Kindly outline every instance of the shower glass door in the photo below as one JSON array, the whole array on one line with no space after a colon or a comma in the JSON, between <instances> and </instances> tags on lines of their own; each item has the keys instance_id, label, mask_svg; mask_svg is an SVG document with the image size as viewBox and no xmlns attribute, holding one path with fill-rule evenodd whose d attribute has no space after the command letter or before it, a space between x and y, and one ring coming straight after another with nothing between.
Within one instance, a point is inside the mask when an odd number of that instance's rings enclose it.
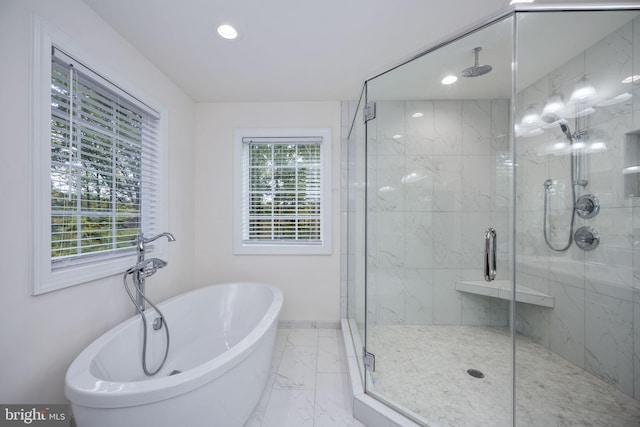
<instances>
[{"instance_id":1,"label":"shower glass door","mask_svg":"<svg viewBox=\"0 0 640 427\"><path fill-rule=\"evenodd\" d=\"M365 347L367 354L366 393L391 405L419 423L446 426L480 425L511 426L513 417L512 261L513 169L510 128L512 85L512 46L513 16L509 16L417 58L366 82L366 107L363 113L366 124L366 320ZM485 272L485 250L488 246L490 266ZM494 249L497 266L495 277L491 276ZM448 75L459 78L445 85Z\"/></svg>"},{"instance_id":2,"label":"shower glass door","mask_svg":"<svg viewBox=\"0 0 640 427\"><path fill-rule=\"evenodd\" d=\"M637 10L603 11L528 12L517 15L517 74L514 124L516 129L517 165L516 212L516 287L524 302L517 302L516 383L516 425L538 426L561 425L640 426L640 285L638 271L639 253L638 246L640 138L640 18Z\"/></svg>"}]
</instances>

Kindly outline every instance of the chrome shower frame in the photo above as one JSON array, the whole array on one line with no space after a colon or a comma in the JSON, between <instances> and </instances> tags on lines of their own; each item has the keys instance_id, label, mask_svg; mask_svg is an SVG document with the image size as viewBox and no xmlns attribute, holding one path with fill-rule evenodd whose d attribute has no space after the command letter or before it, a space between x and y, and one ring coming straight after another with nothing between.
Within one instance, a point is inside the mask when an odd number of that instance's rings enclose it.
<instances>
[{"instance_id":1,"label":"chrome shower frame","mask_svg":"<svg viewBox=\"0 0 640 427\"><path fill-rule=\"evenodd\" d=\"M362 100L366 105L368 86L372 81L424 56L436 51L465 37L492 25L519 12L557 12L637 10L640 6L637 2L630 2L575 4L514 4L503 10L456 32L429 45L419 53L407 56L390 67L372 75L366 79L362 89L363 96L358 103L357 111ZM396 412L394 415L422 425L422 421L405 408L397 406L396 401L390 401L380 394L368 392L366 381L366 374L359 374L356 367L351 378L364 393L353 397L359 403L362 420L379 420L381 424L389 422L379 409L381 403ZM365 330L361 338L356 322L347 312L349 319L342 324L348 325L349 330L344 337L348 350L355 350L355 356L367 349L367 310L369 294L365 287L364 293L363 310ZM572 189L588 186L588 182L580 178L585 171L584 153L581 153L571 160L575 170L570 177ZM511 363L515 368L515 303L516 293L513 285L509 327L512 338L513 357ZM515 146L515 140L513 119L517 113L515 103L511 102L508 113L511 118L508 138L511 149ZM517 73L518 64L516 58L517 49L515 41L512 45L513 73ZM584 218L580 213L582 196L574 197L574 210L572 217L577 213ZM567 124L565 135L570 134L576 141L586 134L579 131L571 132ZM515 284L515 259L509 259L510 277ZM352 268L358 274L357 257L356 261L347 260L350 275ZM356 114L349 129L350 135L360 117ZM516 83L513 79L511 101L516 98ZM366 216L364 222L365 235L363 239L366 246L368 228ZM511 248L516 247L515 236L511 235L508 239ZM515 212L510 212L510 220L514 225L516 221ZM511 387L512 396L515 396L515 375ZM366 270L362 272L365 284L369 281ZM515 182L511 182L511 190L515 198ZM515 397L511 403L512 411L515 415ZM553 182L549 181L545 188L552 188ZM365 165L365 186L368 182L366 176L368 172ZM347 299L353 299L355 295L348 295ZM589 240L592 236L586 236L583 240ZM585 205L592 204L586 200ZM360 298L356 292L355 299ZM367 139L365 125L365 140ZM367 196L365 192L365 206ZM355 257L362 256L356 253ZM363 256L367 256L366 250ZM355 349L349 349L353 345Z\"/></svg>"}]
</instances>

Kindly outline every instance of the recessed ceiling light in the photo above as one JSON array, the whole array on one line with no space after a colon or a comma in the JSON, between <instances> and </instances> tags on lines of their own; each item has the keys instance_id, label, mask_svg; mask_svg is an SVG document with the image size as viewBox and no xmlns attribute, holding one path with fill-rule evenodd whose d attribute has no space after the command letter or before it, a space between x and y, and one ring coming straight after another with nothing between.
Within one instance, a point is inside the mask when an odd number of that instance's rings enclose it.
<instances>
[{"instance_id":1,"label":"recessed ceiling light","mask_svg":"<svg viewBox=\"0 0 640 427\"><path fill-rule=\"evenodd\" d=\"M238 34L235 28L232 26L228 24L222 24L224 25L220 25L217 29L218 34L222 37L226 39L233 39L237 38Z\"/></svg>"},{"instance_id":2,"label":"recessed ceiling light","mask_svg":"<svg viewBox=\"0 0 640 427\"><path fill-rule=\"evenodd\" d=\"M635 82L639 80L640 80L640 75L632 75L622 80L622 83L630 83Z\"/></svg>"},{"instance_id":3,"label":"recessed ceiling light","mask_svg":"<svg viewBox=\"0 0 640 427\"><path fill-rule=\"evenodd\" d=\"M420 112L415 112L417 113L413 113L412 116L414 118L419 118L424 116L424 113Z\"/></svg>"},{"instance_id":4,"label":"recessed ceiling light","mask_svg":"<svg viewBox=\"0 0 640 427\"><path fill-rule=\"evenodd\" d=\"M456 82L458 78L456 76L452 75L448 75L442 79L441 83L444 85L448 85L452 84Z\"/></svg>"}]
</instances>

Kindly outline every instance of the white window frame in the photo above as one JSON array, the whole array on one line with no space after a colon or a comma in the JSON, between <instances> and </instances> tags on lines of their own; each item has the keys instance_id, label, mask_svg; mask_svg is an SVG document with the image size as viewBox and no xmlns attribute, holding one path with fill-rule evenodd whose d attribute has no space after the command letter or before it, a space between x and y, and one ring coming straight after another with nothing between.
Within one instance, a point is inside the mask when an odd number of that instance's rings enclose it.
<instances>
[{"instance_id":1,"label":"white window frame","mask_svg":"<svg viewBox=\"0 0 640 427\"><path fill-rule=\"evenodd\" d=\"M51 72L52 46L56 47L96 72L106 80L159 113L158 138L158 173L156 206L158 211L153 219L155 231L165 229L167 221L166 185L167 175L166 137L167 133L167 111L157 103L149 101L149 97L140 92L110 69L81 50L74 41L56 28L37 16L32 16L32 36L30 114L31 118L30 133L31 162L32 226L31 230L32 294L36 295L123 273L128 268L136 262L135 249L125 255L113 256L94 256L66 265L53 268L51 254L51 116ZM167 256L166 242L158 242L153 248L154 256Z\"/></svg>"},{"instance_id":2,"label":"white window frame","mask_svg":"<svg viewBox=\"0 0 640 427\"><path fill-rule=\"evenodd\" d=\"M234 208L233 241L234 255L328 255L332 253L331 194L331 128L240 128L234 130ZM316 138L321 138L321 235L319 244L307 244L289 241L285 242L266 242L258 241L252 242L244 239L245 222L248 215L244 210L248 208L244 199L248 192L244 169L243 140L250 138Z\"/></svg>"}]
</instances>

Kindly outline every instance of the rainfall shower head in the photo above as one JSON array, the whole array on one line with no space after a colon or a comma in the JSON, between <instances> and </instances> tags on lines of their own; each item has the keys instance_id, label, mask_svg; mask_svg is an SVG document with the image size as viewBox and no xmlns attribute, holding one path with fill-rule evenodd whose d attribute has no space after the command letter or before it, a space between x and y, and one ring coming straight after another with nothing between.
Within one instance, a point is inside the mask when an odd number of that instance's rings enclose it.
<instances>
[{"instance_id":1,"label":"rainfall shower head","mask_svg":"<svg viewBox=\"0 0 640 427\"><path fill-rule=\"evenodd\" d=\"M461 77L477 77L488 73L492 70L492 66L488 65L479 65L479 58L478 60L479 53L482 49L482 47L476 47L473 49L475 56L475 64L472 66L465 69L461 71Z\"/></svg>"}]
</instances>

